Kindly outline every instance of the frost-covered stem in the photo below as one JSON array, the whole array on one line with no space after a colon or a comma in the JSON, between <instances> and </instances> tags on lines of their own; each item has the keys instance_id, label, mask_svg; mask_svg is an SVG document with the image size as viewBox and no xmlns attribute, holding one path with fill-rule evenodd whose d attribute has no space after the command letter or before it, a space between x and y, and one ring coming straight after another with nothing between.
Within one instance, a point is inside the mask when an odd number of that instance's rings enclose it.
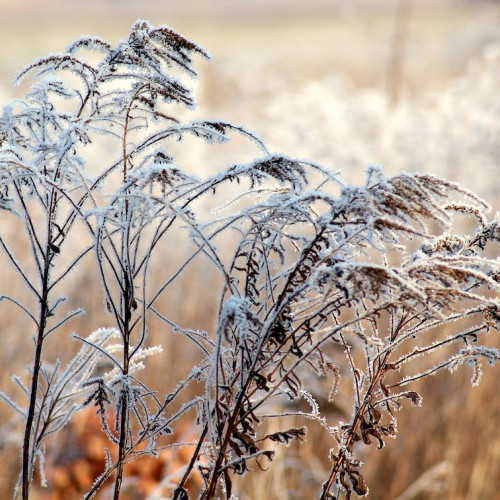
<instances>
[{"instance_id":1,"label":"frost-covered stem","mask_svg":"<svg viewBox=\"0 0 500 500\"><path fill-rule=\"evenodd\" d=\"M177 488L173 491L173 495L172 500L179 500L183 497L180 496L184 490L184 486L199 456L203 442L204 442L208 429L208 424L205 424L202 433L201 433L195 450L194 451L190 461L182 478Z\"/></svg>"},{"instance_id":2,"label":"frost-covered stem","mask_svg":"<svg viewBox=\"0 0 500 500\"><path fill-rule=\"evenodd\" d=\"M125 278L125 290L123 298L124 313L123 338L123 353L122 382L120 404L117 410L119 413L119 438L117 468L113 500L118 500L121 488L123 472L123 467L127 451L127 437L129 417L128 404L129 393L128 386L130 339L130 326L131 322L130 299L130 289L129 280Z\"/></svg>"},{"instance_id":3,"label":"frost-covered stem","mask_svg":"<svg viewBox=\"0 0 500 500\"><path fill-rule=\"evenodd\" d=\"M32 452L33 426L36 410L37 397L39 378L42 361L41 356L49 312L50 269L52 265L52 261L55 255L50 246L52 235L51 227L53 214L55 210L52 209L49 213L47 244L42 280L42 287L40 299L40 313L39 317L34 359L31 380L30 397L28 409L23 443L22 458L22 500L28 500L30 484L32 472ZM53 193L52 203L52 208L55 204L55 196Z\"/></svg>"},{"instance_id":4,"label":"frost-covered stem","mask_svg":"<svg viewBox=\"0 0 500 500\"><path fill-rule=\"evenodd\" d=\"M353 422L350 429L349 434L344 447L340 450L332 468L328 480L323 485L322 492L319 500L327 500L334 481L335 481L348 452L349 452L351 447L354 443L354 438L357 428L361 421L361 417L366 408L366 402L357 411Z\"/></svg>"},{"instance_id":5,"label":"frost-covered stem","mask_svg":"<svg viewBox=\"0 0 500 500\"><path fill-rule=\"evenodd\" d=\"M239 397L238 402L235 406L235 410L228 421L226 429L225 438L218 452L217 459L213 467L208 487L199 499L204 500L210 500L215 497L218 482L222 472L222 462L226 455L226 452L232 432L236 424L236 420L238 416L238 410L242 402L246 390L241 390Z\"/></svg>"},{"instance_id":6,"label":"frost-covered stem","mask_svg":"<svg viewBox=\"0 0 500 500\"><path fill-rule=\"evenodd\" d=\"M119 411L119 444L116 476L113 500L118 500L119 498L122 481L124 460L127 452L127 436L129 416L128 407L128 401L129 395L128 386L130 339L132 288L129 278L129 274L128 265L122 272L124 290L122 300L123 322L123 358L121 395L119 408L116 409ZM128 231L123 236L128 243ZM122 253L127 251L124 244L122 246Z\"/></svg>"},{"instance_id":7,"label":"frost-covered stem","mask_svg":"<svg viewBox=\"0 0 500 500\"><path fill-rule=\"evenodd\" d=\"M325 227L321 229L303 253L295 267L289 274L284 286L275 304L274 313L275 314L274 321L271 321L266 331L262 332L262 336L251 366L247 371L250 375L254 371L260 357L260 355L272 326L278 318L287 302L291 292L297 285L294 281L313 250L321 241L326 230ZM227 422L224 440L218 451L217 459L213 468L208 488L201 497L202 500L210 500L215 497L218 481L222 472L222 464L233 430L237 424L243 400L246 395L253 380L253 376L249 375L246 379L241 388L232 414Z\"/></svg>"},{"instance_id":8,"label":"frost-covered stem","mask_svg":"<svg viewBox=\"0 0 500 500\"><path fill-rule=\"evenodd\" d=\"M31 382L29 407L26 422L23 446L22 469L22 496L23 500L29 499L29 491L32 469L31 443L33 422L35 417L39 375L41 364L41 356L45 330L48 307L48 269L46 268L44 275L42 297L40 303L40 318L35 350Z\"/></svg>"},{"instance_id":9,"label":"frost-covered stem","mask_svg":"<svg viewBox=\"0 0 500 500\"><path fill-rule=\"evenodd\" d=\"M234 406L234 410L227 422L224 440L218 451L218 455L214 467L213 465L212 473L207 490L200 496L201 500L210 500L215 497L218 481L222 473L222 463L226 455L226 450L229 444L231 437L236 426L243 400L247 393L253 378L252 376L247 376L246 381L243 383ZM252 369L254 367L257 361L257 356L253 363ZM253 373L250 369L248 373Z\"/></svg>"},{"instance_id":10,"label":"frost-covered stem","mask_svg":"<svg viewBox=\"0 0 500 500\"><path fill-rule=\"evenodd\" d=\"M385 353L385 355L377 370L374 374L373 378L366 392L362 403L357 409L352 422L350 426L349 433L344 446L340 449L332 467L328 480L323 485L320 500L328 500L332 486L341 470L344 461L355 441L355 437L359 426L363 420L363 416L368 408L369 403L376 386L380 381L387 370L386 362L391 352Z\"/></svg>"},{"instance_id":11,"label":"frost-covered stem","mask_svg":"<svg viewBox=\"0 0 500 500\"><path fill-rule=\"evenodd\" d=\"M226 450L233 432L233 430L236 426L243 400L248 390L253 379L252 376L247 376L246 381L243 383L234 406L234 410L227 422L226 427L226 431L224 436L224 440L218 451L218 455L214 466L213 467L211 476L207 490L200 496L201 500L210 500L215 497L218 481L222 473L222 463L226 455ZM254 360L252 368L254 367L257 362L258 357L256 356ZM248 371L252 374L252 369Z\"/></svg>"},{"instance_id":12,"label":"frost-covered stem","mask_svg":"<svg viewBox=\"0 0 500 500\"><path fill-rule=\"evenodd\" d=\"M129 420L128 402L129 394L128 381L130 353L130 340L132 320L132 306L134 290L129 251L130 245L130 236L131 214L126 190L123 211L123 218L125 225L121 233L122 240L121 245L121 286L123 290L121 301L121 315L123 322L123 356L121 398L119 410L119 444L116 476L113 499L119 499L123 475L123 467L127 452L127 436ZM126 114L122 146L123 160L123 184L126 185L128 175L127 134L130 117L130 110L141 87L132 98Z\"/></svg>"},{"instance_id":13,"label":"frost-covered stem","mask_svg":"<svg viewBox=\"0 0 500 500\"><path fill-rule=\"evenodd\" d=\"M47 322L50 312L49 303L50 281L50 273L52 261L56 254L52 248L53 226L57 210L58 199L56 189L51 189L50 194L50 204L47 211L47 231L45 252L41 251L44 261L43 271L41 283L41 292L39 296L40 312L31 380L31 385L22 452L22 474L21 479L23 500L28 500L33 466L33 454L34 450L33 441L36 437L33 433L33 427L36 411L39 379L42 361L42 351L46 330ZM35 237L36 231L29 231L29 237L32 243L33 257L38 263L35 244L39 240ZM59 178L61 166L61 159L54 173L54 182ZM22 193L18 189L18 196L22 203L25 213L29 220L27 208L24 204ZM45 140L45 118L42 122L42 139Z\"/></svg>"},{"instance_id":14,"label":"frost-covered stem","mask_svg":"<svg viewBox=\"0 0 500 500\"><path fill-rule=\"evenodd\" d=\"M92 486L92 488L87 492L83 498L83 500L89 500L95 496L99 490L112 474L114 470L118 468L118 462L115 462L110 468L97 479Z\"/></svg>"},{"instance_id":15,"label":"frost-covered stem","mask_svg":"<svg viewBox=\"0 0 500 500\"><path fill-rule=\"evenodd\" d=\"M119 410L120 414L120 431L116 478L113 499L118 500L119 499L123 475L123 467L127 449L127 438L128 416L128 407L127 403L128 397L128 392L126 387L122 387L122 396ZM128 368L129 345L128 341L124 341L123 358L123 380L125 385L127 383L126 378L128 375Z\"/></svg>"}]
</instances>

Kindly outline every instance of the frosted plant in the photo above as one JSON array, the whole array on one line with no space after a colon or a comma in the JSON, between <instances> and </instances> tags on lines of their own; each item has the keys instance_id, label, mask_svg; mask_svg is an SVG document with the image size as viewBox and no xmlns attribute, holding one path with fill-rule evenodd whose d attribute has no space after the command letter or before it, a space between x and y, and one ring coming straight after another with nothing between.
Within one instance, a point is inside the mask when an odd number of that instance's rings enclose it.
<instances>
[{"instance_id":1,"label":"frosted plant","mask_svg":"<svg viewBox=\"0 0 500 500\"><path fill-rule=\"evenodd\" d=\"M309 82L297 89L283 89L268 102L246 102L250 116L252 109L264 110L263 130L268 142L277 148L287 148L288 154L302 156L309 154L315 161L330 165L341 165L344 170L344 177L353 182L361 176L361 170L367 162L385 163L388 173L394 174L402 170L427 171L467 185L493 202L498 185L484 181L496 176L499 157L496 139L499 133L498 107L500 98L497 91L500 65L500 49L497 42L486 47L481 55L471 61L466 73L450 83L446 89L432 94L403 100L395 107L391 107L386 95L376 89L368 88L353 90L331 75ZM469 175L480 164L482 176ZM280 127L273 126L279 120Z\"/></svg>"},{"instance_id":2,"label":"frosted plant","mask_svg":"<svg viewBox=\"0 0 500 500\"><path fill-rule=\"evenodd\" d=\"M370 166L364 186L346 185L338 174L313 163L269 152L261 140L242 127L223 122L194 121L182 124L175 113L195 105L184 77L193 75L192 54L208 57L204 50L167 27L154 28L145 21L136 21L127 40L114 48L99 38L84 37L71 44L65 53L40 59L21 72L19 79L33 74L37 82L26 98L6 105L0 123L0 207L25 230L30 256L19 260L2 228L0 242L8 261L31 296L27 300L12 293L2 295L3 307L17 307L31 320L35 334L35 353L28 387L16 378L28 399L26 408L4 395L25 420L19 495L28 500L35 464L43 472L46 439L61 428L79 408L94 406L109 444L105 466L84 498L90 498L112 481L113 498L120 498L126 464L147 454L156 456L179 423L190 417L198 430L196 441L183 444L193 450L188 463L167 481L172 499L234 497L233 477L272 463L276 446L305 439L308 421L318 421L332 442L331 471L320 492L321 499L368 494L355 446L359 442L383 446L385 439L396 435L396 413L405 399L418 406L422 398L411 387L413 382L445 368L454 371L462 364L473 367L473 385L480 380L482 363L495 364L500 353L479 343L480 335L499 326L499 261L487 257L484 250L500 240L499 218L488 224L482 212L487 205L472 193L452 183L428 174L402 174L387 178L379 168ZM47 338L59 335L64 343L65 325L83 310L63 311L65 296L58 293L82 265L102 295L110 324L88 336L74 334L83 347L63 372L44 357ZM176 284L197 260L216 269L219 279L213 285L218 314L213 331L199 331L177 324L163 304L168 293L181 293ZM229 164L214 174L182 168L173 144L189 136L211 143L226 143L235 134L251 141L259 154L245 163ZM149 389L139 375L150 354L161 356L161 347L148 345L148 332L154 324L165 335L180 334L192 345L193 361L185 373L161 372L174 388L167 396ZM353 404L349 422L337 422L325 411L345 378L352 382ZM450 232L456 214L474 219L478 229L470 236ZM268 432L265 421L292 416L303 420L305 425ZM317 398L321 378L332 379L326 393ZM196 475L202 482L199 491L190 491L189 480ZM301 400L307 404L308 412L289 404ZM415 367L414 374L400 374L401 367Z\"/></svg>"}]
</instances>

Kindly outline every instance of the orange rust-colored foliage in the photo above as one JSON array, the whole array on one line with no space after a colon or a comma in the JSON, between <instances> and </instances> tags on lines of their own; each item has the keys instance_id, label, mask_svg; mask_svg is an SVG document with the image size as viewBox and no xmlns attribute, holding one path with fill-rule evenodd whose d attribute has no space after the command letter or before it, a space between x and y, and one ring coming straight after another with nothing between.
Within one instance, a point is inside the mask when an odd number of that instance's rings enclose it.
<instances>
[{"instance_id":1,"label":"orange rust-colored foliage","mask_svg":"<svg viewBox=\"0 0 500 500\"><path fill-rule=\"evenodd\" d=\"M111 457L115 458L115 453L101 426L100 416L95 414L95 408L90 407L81 411L75 416L62 433L61 445L55 452L52 463L46 464L46 474L50 492L41 490L39 494L44 500L67 500L79 498L89 490L96 479L105 468L106 448L110 451ZM192 451L190 447L166 448L160 451L157 457L146 455L136 459L125 467L124 476L124 485L127 485L123 495L124 500L146 497L159 487L162 480L167 476L183 468L189 461ZM180 430L169 435L166 443L182 441L192 441L198 436L187 422ZM193 475L187 485L188 489L199 491L201 478ZM165 490L160 488L161 492L165 494Z\"/></svg>"}]
</instances>

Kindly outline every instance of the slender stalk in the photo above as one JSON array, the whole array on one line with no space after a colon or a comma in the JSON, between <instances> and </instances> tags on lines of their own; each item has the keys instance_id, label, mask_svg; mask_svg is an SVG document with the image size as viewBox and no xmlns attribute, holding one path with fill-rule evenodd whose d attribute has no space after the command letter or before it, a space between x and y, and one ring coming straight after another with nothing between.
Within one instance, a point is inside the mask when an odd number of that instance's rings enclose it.
<instances>
[{"instance_id":1,"label":"slender stalk","mask_svg":"<svg viewBox=\"0 0 500 500\"><path fill-rule=\"evenodd\" d=\"M42 281L42 291L40 301L40 311L35 349L35 354L33 364L33 369L31 378L30 397L26 421L22 452L22 500L28 500L32 472L33 448L32 450L33 428L34 417L35 418L39 378L42 361L42 351L49 310L49 292L50 270L51 262L53 255L48 247L47 252Z\"/></svg>"},{"instance_id":2,"label":"slender stalk","mask_svg":"<svg viewBox=\"0 0 500 500\"><path fill-rule=\"evenodd\" d=\"M131 310L130 306L131 302L131 286L127 273L123 273L124 285L124 293L122 299L123 327L122 338L123 336L123 356L121 398L120 404L118 409L119 413L119 438L117 467L113 500L119 499L123 476L123 468L127 452L127 438L129 418L129 411L128 402L130 393L128 385L129 383L128 377L129 373L130 353L130 340Z\"/></svg>"},{"instance_id":3,"label":"slender stalk","mask_svg":"<svg viewBox=\"0 0 500 500\"><path fill-rule=\"evenodd\" d=\"M128 382L127 378L129 369L128 356L129 358L129 343L124 341L123 358L123 375L121 403L119 408L120 416L119 426L120 425L119 445L116 476L114 489L113 500L119 500L123 476L123 469L127 451L127 436L129 416L128 407L128 397L129 395L127 386Z\"/></svg>"},{"instance_id":4,"label":"slender stalk","mask_svg":"<svg viewBox=\"0 0 500 500\"><path fill-rule=\"evenodd\" d=\"M200 436L196 447L191 457L190 461L182 478L177 488L174 490L172 500L179 500L187 480L191 472L192 471L201 451L201 447L205 439L208 430L208 426L206 423Z\"/></svg>"},{"instance_id":5,"label":"slender stalk","mask_svg":"<svg viewBox=\"0 0 500 500\"><path fill-rule=\"evenodd\" d=\"M385 364L389 356L389 352L385 356L373 378L367 390L362 404L357 409L352 423L350 427L349 434L345 444L340 451L333 465L329 476L327 480L323 485L322 492L320 496L320 500L328 500L328 495L341 469L343 463L346 458L346 454L351 451L358 428L361 423L376 386L382 378L386 371Z\"/></svg>"},{"instance_id":6,"label":"slender stalk","mask_svg":"<svg viewBox=\"0 0 500 500\"><path fill-rule=\"evenodd\" d=\"M120 279L123 292L120 299L120 306L123 323L122 339L123 343L123 355L121 401L118 409L119 413L119 438L117 467L114 490L113 499L119 500L123 476L123 469L127 451L127 434L129 430L129 411L128 402L130 394L129 387L130 339L131 334L132 304L134 291L133 278L129 253L130 247L130 232L132 215L128 198L128 189L126 189L123 211L125 226L121 233L121 253L120 257L121 267L121 274ZM131 108L140 90L140 88L131 100L126 114L122 145L123 163L123 185L127 186L128 170L127 137Z\"/></svg>"},{"instance_id":7,"label":"slender stalk","mask_svg":"<svg viewBox=\"0 0 500 500\"><path fill-rule=\"evenodd\" d=\"M46 294L43 293L40 314L40 324L37 336L34 361L33 362L33 370L31 380L30 397L23 443L22 460L22 496L23 500L28 500L29 496L29 489L31 480L32 468L32 453L31 446L32 430L36 407L36 402L38 387L38 383L41 364L41 357L44 334L44 325L47 311Z\"/></svg>"}]
</instances>

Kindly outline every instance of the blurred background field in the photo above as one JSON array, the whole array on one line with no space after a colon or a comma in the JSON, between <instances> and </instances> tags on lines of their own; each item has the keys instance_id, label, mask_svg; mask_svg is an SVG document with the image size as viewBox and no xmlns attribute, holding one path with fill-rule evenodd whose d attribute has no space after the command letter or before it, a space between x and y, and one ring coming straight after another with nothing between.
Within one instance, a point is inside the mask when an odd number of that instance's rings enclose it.
<instances>
[{"instance_id":1,"label":"blurred background field","mask_svg":"<svg viewBox=\"0 0 500 500\"><path fill-rule=\"evenodd\" d=\"M342 172L348 182L362 182L367 164L382 164L387 172L429 171L459 182L483 196L495 210L500 209L498 172L500 167L500 2L445 0L257 0L154 0L42 0L0 0L0 101L23 94L27 87L14 88L10 83L17 71L36 57L63 50L67 44L82 34L98 35L115 43L126 37L130 26L137 17L168 25L205 47L213 55L213 62L197 61L199 79L193 83L199 106L193 114L200 118L229 120L255 131L274 151L312 160ZM424 397L424 408L404 408L399 416L400 436L381 451L366 449L366 477L373 500L500 499L500 425L499 368L487 371L480 386L471 389L467 370L451 376L447 372L426 380L420 388ZM240 500L263 498L314 498L329 469L327 457L330 443L318 442L312 427L307 442L292 450L267 473L250 474L241 488ZM77 498L78 481L88 481L94 467L98 467L103 445L88 413L74 423L56 445L62 450L52 466L58 489L40 490L37 499ZM0 333L4 339L0 360L0 385L7 393L15 393L10 375L25 373L31 358L30 332L0 308ZM188 297L173 298L171 307L182 323L208 330L213 329L214 307L210 300L213 277L201 268L185 288ZM0 498L8 498L18 470L18 443L10 411L3 403L0 407ZM130 498L143 498L172 464L165 454L156 466L149 463L128 473L143 483ZM73 277L72 286L77 289L93 323L99 324L104 313L102 300L92 292L84 275ZM161 377L169 377L163 366L175 367L181 358L176 340L157 334L167 353L148 375L162 384ZM214 168L226 160L208 148L195 146L185 154L195 168ZM4 273L1 292L14 281ZM498 333L491 334L488 343L500 345ZM71 325L73 329L86 329L85 321ZM244 158L249 152L236 150L231 153ZM74 451L68 452L67 443L74 443ZM0 225L12 223L4 217Z\"/></svg>"}]
</instances>

